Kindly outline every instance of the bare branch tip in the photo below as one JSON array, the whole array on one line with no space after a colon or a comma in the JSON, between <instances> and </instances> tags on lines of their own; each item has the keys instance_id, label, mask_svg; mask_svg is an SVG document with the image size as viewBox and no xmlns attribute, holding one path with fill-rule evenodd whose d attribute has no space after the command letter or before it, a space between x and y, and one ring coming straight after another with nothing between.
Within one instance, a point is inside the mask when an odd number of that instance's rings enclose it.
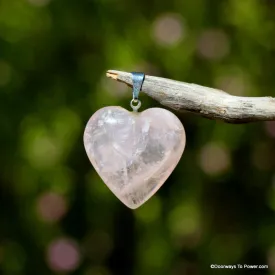
<instances>
[{"instance_id":1,"label":"bare branch tip","mask_svg":"<svg viewBox=\"0 0 275 275\"><path fill-rule=\"evenodd\" d=\"M106 72L106 76L115 80L117 80L118 76L118 74L111 70L109 70Z\"/></svg>"}]
</instances>

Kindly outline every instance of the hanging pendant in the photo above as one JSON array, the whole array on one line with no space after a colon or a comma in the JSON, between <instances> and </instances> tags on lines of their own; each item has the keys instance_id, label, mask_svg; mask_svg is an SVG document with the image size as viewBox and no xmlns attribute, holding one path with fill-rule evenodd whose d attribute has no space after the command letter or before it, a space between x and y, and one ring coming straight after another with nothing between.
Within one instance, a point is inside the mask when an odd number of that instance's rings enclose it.
<instances>
[{"instance_id":1,"label":"hanging pendant","mask_svg":"<svg viewBox=\"0 0 275 275\"><path fill-rule=\"evenodd\" d=\"M184 128L179 119L171 112L165 109L159 108L151 108L139 113L141 103L138 97L140 91L145 77L143 73L132 73L133 81L133 98L130 104L133 110L132 113L121 107L115 106L105 107L99 110L90 118L85 129L84 136L84 143L85 149L90 160L95 169L105 183L114 194L128 207L134 209L140 206L150 198L162 185L173 171L180 159L185 147L186 138Z\"/></svg>"}]
</instances>

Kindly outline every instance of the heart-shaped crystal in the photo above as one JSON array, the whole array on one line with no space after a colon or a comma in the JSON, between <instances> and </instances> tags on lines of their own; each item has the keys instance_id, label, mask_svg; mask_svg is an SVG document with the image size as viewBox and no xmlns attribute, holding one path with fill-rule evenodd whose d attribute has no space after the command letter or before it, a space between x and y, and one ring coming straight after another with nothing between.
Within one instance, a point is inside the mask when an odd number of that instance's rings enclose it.
<instances>
[{"instance_id":1,"label":"heart-shaped crystal","mask_svg":"<svg viewBox=\"0 0 275 275\"><path fill-rule=\"evenodd\" d=\"M150 198L162 185L174 169L180 159L185 147L185 132L182 124L178 118L168 110L160 108L154 108L148 109L140 113L136 112L130 112L120 107L113 106L103 108L99 110L92 116L87 124L84 134L84 145L89 159L100 176L113 193L127 206L133 209L138 207Z\"/></svg>"}]
</instances>

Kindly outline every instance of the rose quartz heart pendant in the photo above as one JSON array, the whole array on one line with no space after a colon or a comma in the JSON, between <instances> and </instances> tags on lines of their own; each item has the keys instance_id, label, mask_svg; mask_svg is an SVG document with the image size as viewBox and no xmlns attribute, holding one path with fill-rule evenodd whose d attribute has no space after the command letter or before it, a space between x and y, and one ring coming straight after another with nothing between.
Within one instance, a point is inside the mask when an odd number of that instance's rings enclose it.
<instances>
[{"instance_id":1,"label":"rose quartz heart pendant","mask_svg":"<svg viewBox=\"0 0 275 275\"><path fill-rule=\"evenodd\" d=\"M179 119L172 113L166 109L158 108L151 108L139 113L137 112L130 112L120 107L113 106L100 109L92 116L87 124L84 134L84 144L88 156L95 169L108 187L126 206L133 209L138 207L150 198L162 185L172 172L179 161L184 150L186 138L184 128Z\"/></svg>"}]
</instances>

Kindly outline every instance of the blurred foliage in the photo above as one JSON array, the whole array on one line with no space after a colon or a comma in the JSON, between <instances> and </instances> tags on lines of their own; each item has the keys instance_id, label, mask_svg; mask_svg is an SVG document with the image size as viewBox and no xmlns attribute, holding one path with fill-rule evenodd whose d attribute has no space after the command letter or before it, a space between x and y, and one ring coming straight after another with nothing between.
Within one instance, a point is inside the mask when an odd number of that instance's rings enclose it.
<instances>
[{"instance_id":1,"label":"blurred foliage","mask_svg":"<svg viewBox=\"0 0 275 275\"><path fill-rule=\"evenodd\" d=\"M66 273L89 275L153 275L214 274L209 264L269 264L269 269L257 270L257 274L275 274L275 123L271 122L242 125L230 125L187 114L177 114L185 126L187 137L187 146L180 163L160 191L142 207L134 211L128 209L117 200L102 182L90 164L83 147L82 136L85 125L91 115L99 108L110 105L120 105L128 109L131 96L130 89L105 77L106 69L120 69L126 71L141 70L145 73L223 89L235 95L252 96L274 96L275 82L275 2L271 0L219 0L167 1L84 0L75 1L53 0L0 0L0 168L0 273L4 275L37 275ZM250 269L220 270L223 274L253 274ZM141 94L143 109L159 105L151 99Z\"/></svg>"}]
</instances>

